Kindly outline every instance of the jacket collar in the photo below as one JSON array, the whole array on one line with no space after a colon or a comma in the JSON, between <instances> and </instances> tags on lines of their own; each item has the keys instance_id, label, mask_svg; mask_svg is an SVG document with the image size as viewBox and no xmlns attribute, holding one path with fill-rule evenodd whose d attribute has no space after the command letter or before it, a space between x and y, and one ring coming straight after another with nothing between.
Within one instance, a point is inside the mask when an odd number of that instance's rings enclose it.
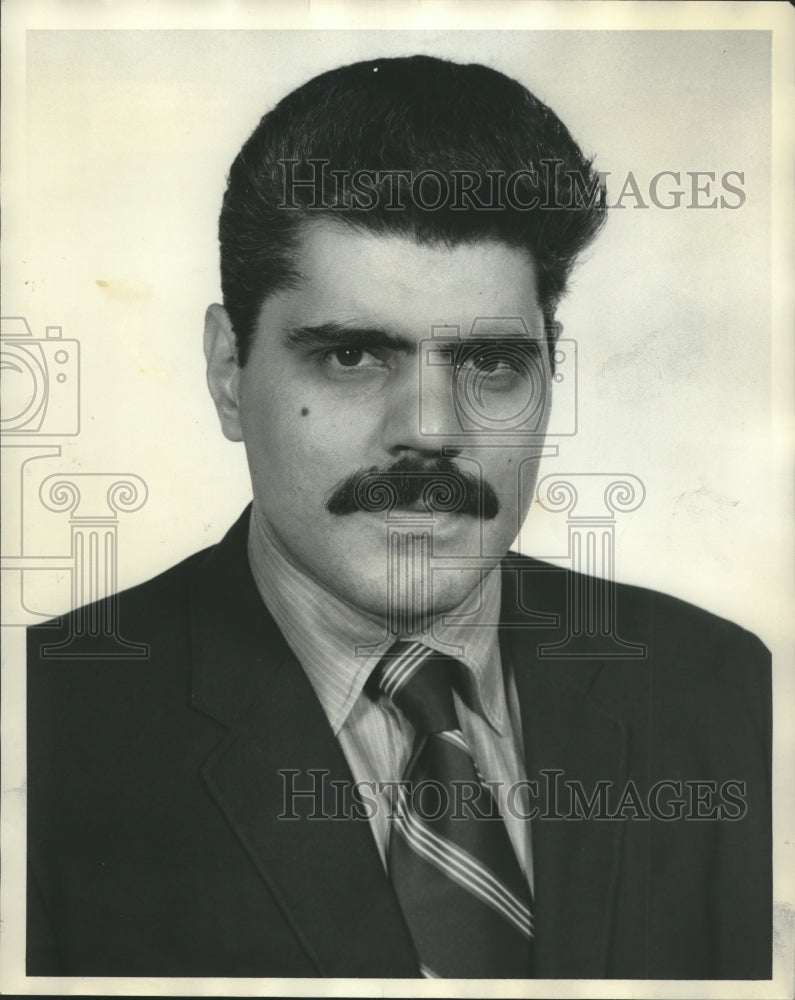
<instances>
[{"instance_id":1,"label":"jacket collar","mask_svg":"<svg viewBox=\"0 0 795 1000\"><path fill-rule=\"evenodd\" d=\"M246 551L248 510L217 547L204 555L191 595L193 671L192 706L226 725L230 730L204 766L204 779L257 871L268 886L320 976L414 977L418 975L413 946L366 820L300 819L279 818L313 811L336 811L334 780L350 788L353 777L309 681L261 601L250 572ZM290 790L317 789L317 795L289 798Z\"/></svg>"},{"instance_id":2,"label":"jacket collar","mask_svg":"<svg viewBox=\"0 0 795 1000\"><path fill-rule=\"evenodd\" d=\"M527 778L538 783L538 816L532 820L532 846L535 884L535 971L538 978L600 978L606 975L611 937L611 919L621 853L623 825L617 821L594 819L565 819L571 808L565 780L579 781L590 796L599 780L622 785L627 774L625 724L591 697L605 665L597 643L578 649L578 658L544 657L544 646L558 642L566 636L568 573L532 559L510 558L504 561L502 622L502 649L513 670L520 702Z\"/></svg>"}]
</instances>

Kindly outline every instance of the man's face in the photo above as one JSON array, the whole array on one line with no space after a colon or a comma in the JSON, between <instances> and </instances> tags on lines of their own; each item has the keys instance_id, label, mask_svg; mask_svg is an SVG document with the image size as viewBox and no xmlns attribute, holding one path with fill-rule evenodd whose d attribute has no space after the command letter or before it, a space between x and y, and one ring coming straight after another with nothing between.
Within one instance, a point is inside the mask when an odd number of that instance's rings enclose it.
<instances>
[{"instance_id":1,"label":"man's face","mask_svg":"<svg viewBox=\"0 0 795 1000\"><path fill-rule=\"evenodd\" d=\"M525 251L490 241L448 247L419 245L411 237L371 235L328 220L309 224L304 232L297 287L274 294L264 302L246 366L234 369L229 323L219 306L208 310L209 380L227 437L245 442L257 514L266 521L287 558L346 602L380 619L398 598L416 613L427 614L428 604L418 593L430 586L434 614L456 607L510 546L531 502L549 407L550 370L533 264ZM476 487L464 509L445 513L433 488L424 499L402 497L397 510L361 509L360 502L378 483L367 479L368 470L386 474L399 462L422 482L424 469L447 472L459 470ZM423 532L429 536L430 563L409 540ZM357 489L339 489L355 473L361 474Z\"/></svg>"}]
</instances>

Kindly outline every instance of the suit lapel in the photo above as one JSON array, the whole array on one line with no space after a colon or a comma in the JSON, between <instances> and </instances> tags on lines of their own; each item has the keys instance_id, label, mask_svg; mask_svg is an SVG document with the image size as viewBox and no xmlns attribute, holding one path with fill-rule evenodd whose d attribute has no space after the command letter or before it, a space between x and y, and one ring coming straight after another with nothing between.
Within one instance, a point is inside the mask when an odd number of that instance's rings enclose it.
<instances>
[{"instance_id":1,"label":"suit lapel","mask_svg":"<svg viewBox=\"0 0 795 1000\"><path fill-rule=\"evenodd\" d=\"M604 665L598 660L547 660L537 657L538 645L561 638L561 631L522 627L516 586L519 574L508 574L505 579L503 621L513 622L515 627L502 630L502 653L513 667L520 702L527 777L540 783L535 802L541 813L532 823L532 843L535 889L535 974L540 978L599 978L606 975L611 932L613 901L620 859L623 824L617 821L554 818L567 815L572 805L563 781L578 780L590 796L598 781L607 779L620 787L626 776L624 725L593 701L588 692ZM546 613L556 613L565 621L565 578L554 578L545 569L542 587L522 587L522 605ZM556 785L559 789L557 805L552 798ZM523 567L534 566L528 559Z\"/></svg>"},{"instance_id":2,"label":"suit lapel","mask_svg":"<svg viewBox=\"0 0 795 1000\"><path fill-rule=\"evenodd\" d=\"M229 732L203 767L206 783L261 877L265 881L319 975L407 977L418 975L413 946L366 820L307 818L312 811L336 813L335 780L349 788L354 779L310 683L261 601L249 569L246 553L248 518L245 514L216 549L209 552L192 596L193 706L229 726ZM315 789L316 795L290 797L290 790Z\"/></svg>"}]
</instances>

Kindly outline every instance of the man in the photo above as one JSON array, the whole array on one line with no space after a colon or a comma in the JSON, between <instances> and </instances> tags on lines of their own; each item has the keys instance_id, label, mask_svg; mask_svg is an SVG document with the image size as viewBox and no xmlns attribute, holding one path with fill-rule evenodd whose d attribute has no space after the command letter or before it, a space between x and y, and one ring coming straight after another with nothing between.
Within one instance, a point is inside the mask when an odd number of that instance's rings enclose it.
<instances>
[{"instance_id":1,"label":"man","mask_svg":"<svg viewBox=\"0 0 795 1000\"><path fill-rule=\"evenodd\" d=\"M205 332L208 381L225 436L245 444L255 499L222 542L118 598L118 619L124 634L150 647L146 661L97 657L58 658L76 619L30 631L28 971L29 975L769 978L771 941L769 657L759 641L741 628L661 594L590 580L508 552L532 501L550 410L558 330L554 313L575 259L605 221L601 183L560 120L521 85L490 69L418 57L358 63L320 76L291 94L263 119L232 165L220 221L223 304L208 308ZM575 652L560 653L573 620L592 606L613 610L615 630L636 653L623 657L593 628Z\"/></svg>"}]
</instances>

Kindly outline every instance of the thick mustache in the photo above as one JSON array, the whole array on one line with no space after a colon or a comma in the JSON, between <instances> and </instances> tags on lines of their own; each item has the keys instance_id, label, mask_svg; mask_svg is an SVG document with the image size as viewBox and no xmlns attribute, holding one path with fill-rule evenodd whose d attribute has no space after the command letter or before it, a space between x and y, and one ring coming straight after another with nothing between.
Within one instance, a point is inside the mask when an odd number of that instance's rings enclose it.
<instances>
[{"instance_id":1,"label":"thick mustache","mask_svg":"<svg viewBox=\"0 0 795 1000\"><path fill-rule=\"evenodd\" d=\"M490 520L495 518L499 511L499 501L493 488L485 481L459 468L449 459L440 458L430 463L412 458L403 458L384 470L373 467L356 471L343 480L333 491L326 503L327 510L334 515L342 516L359 512L387 512L422 502L429 513L455 513Z\"/></svg>"}]
</instances>

